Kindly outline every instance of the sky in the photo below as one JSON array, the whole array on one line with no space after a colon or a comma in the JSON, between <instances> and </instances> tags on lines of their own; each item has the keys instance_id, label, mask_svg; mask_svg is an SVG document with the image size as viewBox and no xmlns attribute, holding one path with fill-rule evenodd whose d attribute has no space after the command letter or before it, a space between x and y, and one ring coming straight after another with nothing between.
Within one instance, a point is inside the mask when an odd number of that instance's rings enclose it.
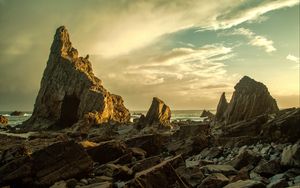
<instances>
[{"instance_id":1,"label":"sky","mask_svg":"<svg viewBox=\"0 0 300 188\"><path fill-rule=\"evenodd\" d=\"M230 100L234 86L245 74L265 84L277 102L280 108L299 107L299 0L210 0L208 4L206 0L114 0L84 0L0 0L0 111L11 110L32 110L39 88L43 72L45 68L54 34L57 27L65 25L69 32L74 47L78 49L80 55L84 57L89 54L95 75L101 79L105 88L111 92L122 96L125 102L126 107L132 110L144 110L148 109L154 96L161 98L174 110L200 109L215 109L222 92L226 92L227 100Z\"/></svg>"}]
</instances>

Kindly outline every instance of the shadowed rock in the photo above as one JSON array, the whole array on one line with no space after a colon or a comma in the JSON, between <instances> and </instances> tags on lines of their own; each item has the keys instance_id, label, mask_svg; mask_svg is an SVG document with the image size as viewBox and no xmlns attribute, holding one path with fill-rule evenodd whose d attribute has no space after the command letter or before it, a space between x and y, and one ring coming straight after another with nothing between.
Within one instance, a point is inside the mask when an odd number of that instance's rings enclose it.
<instances>
[{"instance_id":1,"label":"shadowed rock","mask_svg":"<svg viewBox=\"0 0 300 188\"><path fill-rule=\"evenodd\" d=\"M148 111L146 117L142 116L141 117L139 123L141 129L147 125L157 125L160 127L166 128L170 127L171 111L169 107L163 101L156 97L154 97L152 101L152 103L149 110Z\"/></svg>"},{"instance_id":2,"label":"shadowed rock","mask_svg":"<svg viewBox=\"0 0 300 188\"><path fill-rule=\"evenodd\" d=\"M223 92L221 96L217 107L217 111L215 117L216 120L219 121L223 121L225 117L225 113L227 109L228 105L228 103L225 96L225 92Z\"/></svg>"},{"instance_id":3,"label":"shadowed rock","mask_svg":"<svg viewBox=\"0 0 300 188\"><path fill-rule=\"evenodd\" d=\"M0 185L6 185L10 184L16 187L47 187L60 180L64 179L68 179L74 177L81 177L87 175L92 169L93 162L88 155L80 145L72 141L56 143L43 149L33 153L31 156L26 155L22 155L9 162L5 164L0 167Z\"/></svg>"},{"instance_id":4,"label":"shadowed rock","mask_svg":"<svg viewBox=\"0 0 300 188\"><path fill-rule=\"evenodd\" d=\"M112 121L115 122L124 123L128 122L130 118L130 114L123 104L123 100L120 96L109 93L102 85L102 81L93 74L91 62L87 58L79 57L78 52L72 45L67 29L63 26L62 26L57 29L55 34L46 68L41 81L41 85L35 104L33 113L30 119L24 123L28 129L45 129L54 125L58 128L63 128L68 127L78 122L89 124L100 124Z\"/></svg>"},{"instance_id":5,"label":"shadowed rock","mask_svg":"<svg viewBox=\"0 0 300 188\"><path fill-rule=\"evenodd\" d=\"M274 98L270 94L266 86L263 84L254 80L247 76L244 76L235 87L235 90L232 97L225 114L225 120L226 124L229 124L248 119L259 115L273 113L279 111L277 104Z\"/></svg>"}]
</instances>

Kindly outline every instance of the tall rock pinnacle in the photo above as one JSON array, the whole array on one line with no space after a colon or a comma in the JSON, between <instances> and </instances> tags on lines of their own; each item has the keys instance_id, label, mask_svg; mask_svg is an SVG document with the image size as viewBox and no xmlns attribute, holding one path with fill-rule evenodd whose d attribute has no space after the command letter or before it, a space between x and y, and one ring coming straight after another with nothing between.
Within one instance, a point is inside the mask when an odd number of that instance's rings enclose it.
<instances>
[{"instance_id":1,"label":"tall rock pinnacle","mask_svg":"<svg viewBox=\"0 0 300 188\"><path fill-rule=\"evenodd\" d=\"M102 85L101 80L99 79L93 74L91 62L87 58L79 57L78 52L72 45L67 29L63 25L57 29L55 34L46 68L43 75L39 92L35 104L33 113L30 119L23 124L30 129L46 129L55 126L61 128L68 127L82 120L90 124L102 124L110 121L122 123L128 122L130 118L130 114L123 104L123 100L120 96L109 93Z\"/></svg>"},{"instance_id":2,"label":"tall rock pinnacle","mask_svg":"<svg viewBox=\"0 0 300 188\"><path fill-rule=\"evenodd\" d=\"M277 112L279 110L276 101L270 94L266 86L245 75L235 86L235 90L226 111L225 118L226 124L229 124L248 119L259 115Z\"/></svg>"},{"instance_id":3,"label":"tall rock pinnacle","mask_svg":"<svg viewBox=\"0 0 300 188\"><path fill-rule=\"evenodd\" d=\"M228 103L225 96L225 92L223 92L220 98L217 108L217 110L215 118L218 121L223 121L225 117L225 113L227 109L228 105Z\"/></svg>"}]
</instances>

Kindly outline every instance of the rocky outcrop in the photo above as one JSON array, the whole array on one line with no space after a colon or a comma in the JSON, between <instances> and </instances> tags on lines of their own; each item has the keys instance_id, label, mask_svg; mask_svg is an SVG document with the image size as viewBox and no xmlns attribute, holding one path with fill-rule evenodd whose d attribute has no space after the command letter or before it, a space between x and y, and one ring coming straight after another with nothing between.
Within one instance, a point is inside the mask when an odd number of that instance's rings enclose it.
<instances>
[{"instance_id":1,"label":"rocky outcrop","mask_svg":"<svg viewBox=\"0 0 300 188\"><path fill-rule=\"evenodd\" d=\"M160 127L161 128L168 128L172 125L170 123L171 115L171 111L169 107L163 101L156 97L154 97L152 101L152 103L146 115L146 117L142 116L141 117L138 123L139 124L139 128L142 128L149 125L150 126L154 126L156 125Z\"/></svg>"},{"instance_id":2,"label":"rocky outcrop","mask_svg":"<svg viewBox=\"0 0 300 188\"><path fill-rule=\"evenodd\" d=\"M9 162L5 164L0 167L0 185L10 184L14 187L47 187L60 180L75 177L80 177L88 174L92 169L93 162L81 146L72 141L64 142L57 143L36 152L35 152L30 156L26 155L22 155Z\"/></svg>"},{"instance_id":3,"label":"rocky outcrop","mask_svg":"<svg viewBox=\"0 0 300 188\"><path fill-rule=\"evenodd\" d=\"M201 117L205 117L210 120L211 120L216 116L208 110L203 110L200 116Z\"/></svg>"},{"instance_id":4,"label":"rocky outcrop","mask_svg":"<svg viewBox=\"0 0 300 188\"><path fill-rule=\"evenodd\" d=\"M57 29L55 34L46 68L43 75L39 92L35 104L33 113L30 119L24 123L27 129L44 129L53 127L60 128L68 127L78 122L82 124L100 124L108 122L113 122L124 123L128 122L130 118L130 114L123 104L123 100L120 96L109 93L103 86L101 80L93 74L91 62L86 58L80 57L78 51L72 46L67 29L63 25Z\"/></svg>"},{"instance_id":5,"label":"rocky outcrop","mask_svg":"<svg viewBox=\"0 0 300 188\"><path fill-rule=\"evenodd\" d=\"M19 111L14 111L9 115L14 116L22 116L26 113Z\"/></svg>"},{"instance_id":6,"label":"rocky outcrop","mask_svg":"<svg viewBox=\"0 0 300 188\"><path fill-rule=\"evenodd\" d=\"M225 96L225 92L223 92L221 96L218 104L216 113L215 118L216 121L223 121L225 117L225 113L227 109L228 105L228 103Z\"/></svg>"},{"instance_id":7,"label":"rocky outcrop","mask_svg":"<svg viewBox=\"0 0 300 188\"><path fill-rule=\"evenodd\" d=\"M225 124L231 124L240 121L249 119L259 115L266 114L274 113L279 111L277 104L274 98L270 94L266 86L261 83L256 81L248 76L244 76L234 88L235 90L225 113Z\"/></svg>"},{"instance_id":8,"label":"rocky outcrop","mask_svg":"<svg viewBox=\"0 0 300 188\"><path fill-rule=\"evenodd\" d=\"M1 115L0 116L0 125L7 125L8 124L8 120L5 116Z\"/></svg>"}]
</instances>

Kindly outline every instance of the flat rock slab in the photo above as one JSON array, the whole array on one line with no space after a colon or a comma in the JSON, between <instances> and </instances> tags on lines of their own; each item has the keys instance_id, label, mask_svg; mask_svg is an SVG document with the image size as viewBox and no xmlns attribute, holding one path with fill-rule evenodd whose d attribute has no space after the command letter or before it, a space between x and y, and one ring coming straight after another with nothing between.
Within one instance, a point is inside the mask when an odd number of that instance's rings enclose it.
<instances>
[{"instance_id":1,"label":"flat rock slab","mask_svg":"<svg viewBox=\"0 0 300 188\"><path fill-rule=\"evenodd\" d=\"M244 180L239 180L239 181L232 183L229 184L224 187L225 188L265 188L266 186L262 183L258 181L251 180L247 180L243 181Z\"/></svg>"},{"instance_id":2,"label":"flat rock slab","mask_svg":"<svg viewBox=\"0 0 300 188\"><path fill-rule=\"evenodd\" d=\"M205 166L204 166L200 168L203 172L204 174L221 173L227 176L229 175L233 175L237 174L237 170L235 168L230 165L207 165Z\"/></svg>"}]
</instances>

